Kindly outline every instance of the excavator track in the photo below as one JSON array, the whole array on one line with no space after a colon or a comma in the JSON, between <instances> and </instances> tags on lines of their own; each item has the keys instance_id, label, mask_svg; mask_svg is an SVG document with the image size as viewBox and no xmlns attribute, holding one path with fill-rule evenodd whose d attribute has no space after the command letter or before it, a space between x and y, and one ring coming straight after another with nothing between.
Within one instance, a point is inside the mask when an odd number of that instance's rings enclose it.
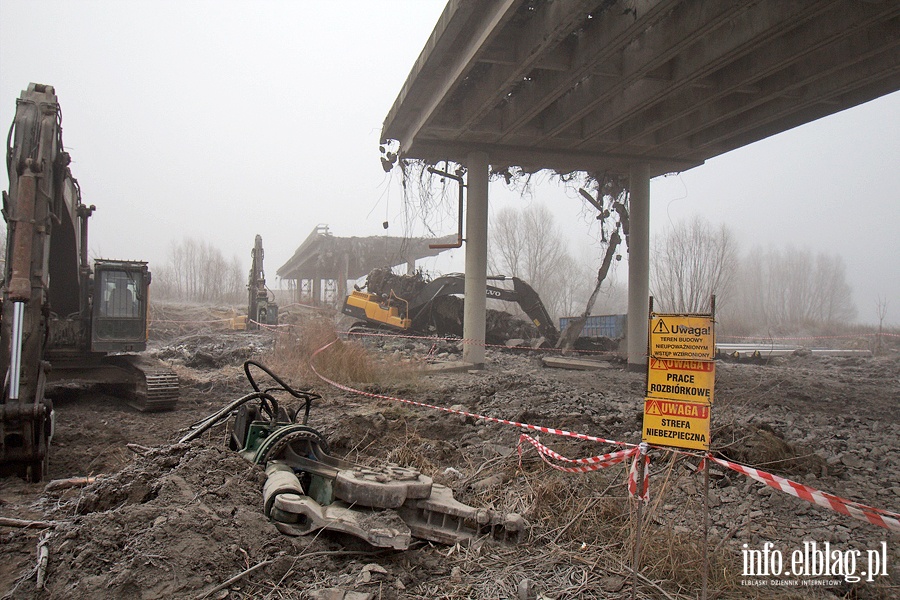
<instances>
[{"instance_id":1,"label":"excavator track","mask_svg":"<svg viewBox=\"0 0 900 600\"><path fill-rule=\"evenodd\" d=\"M173 371L166 369L155 369L141 372L143 377L138 380L134 397L128 401L135 408L143 412L155 412L172 410L176 406L180 393L178 378Z\"/></svg>"},{"instance_id":2,"label":"excavator track","mask_svg":"<svg viewBox=\"0 0 900 600\"><path fill-rule=\"evenodd\" d=\"M160 412L174 409L180 396L180 387L177 375L162 362L141 355L118 355L106 358L108 362L127 371L132 383L126 390L126 399L129 405L142 412Z\"/></svg>"}]
</instances>

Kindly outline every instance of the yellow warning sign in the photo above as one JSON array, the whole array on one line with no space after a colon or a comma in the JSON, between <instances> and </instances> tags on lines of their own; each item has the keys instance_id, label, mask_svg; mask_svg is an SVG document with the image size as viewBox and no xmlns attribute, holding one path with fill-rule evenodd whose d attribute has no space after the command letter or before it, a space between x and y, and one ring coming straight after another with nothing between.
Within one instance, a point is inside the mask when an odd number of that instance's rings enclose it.
<instances>
[{"instance_id":1,"label":"yellow warning sign","mask_svg":"<svg viewBox=\"0 0 900 600\"><path fill-rule=\"evenodd\" d=\"M714 339L712 318L707 316L693 316L652 314L650 320L650 356L655 358L689 360L712 360L714 356Z\"/></svg>"},{"instance_id":2,"label":"yellow warning sign","mask_svg":"<svg viewBox=\"0 0 900 600\"><path fill-rule=\"evenodd\" d=\"M666 399L712 403L715 379L715 363L711 361L696 361L649 358L648 373L647 395Z\"/></svg>"},{"instance_id":3,"label":"yellow warning sign","mask_svg":"<svg viewBox=\"0 0 900 600\"><path fill-rule=\"evenodd\" d=\"M710 406L702 403L675 401L649 397L645 399L642 441L653 444L689 449L708 450L710 434Z\"/></svg>"}]
</instances>

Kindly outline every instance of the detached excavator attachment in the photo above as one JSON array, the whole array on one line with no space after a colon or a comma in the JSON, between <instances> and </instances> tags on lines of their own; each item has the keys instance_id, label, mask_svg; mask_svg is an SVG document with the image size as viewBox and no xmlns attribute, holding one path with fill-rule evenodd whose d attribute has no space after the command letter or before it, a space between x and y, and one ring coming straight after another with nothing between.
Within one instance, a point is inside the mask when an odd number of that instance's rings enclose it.
<instances>
[{"instance_id":1,"label":"detached excavator attachment","mask_svg":"<svg viewBox=\"0 0 900 600\"><path fill-rule=\"evenodd\" d=\"M520 515L475 508L455 500L451 490L413 469L393 464L373 467L357 465L331 455L324 435L307 425L311 403L318 395L292 389L259 363L246 361L244 368L254 391L198 424L181 442L190 441L209 428L234 416L229 445L248 460L266 468L267 479L263 489L264 511L280 531L289 535L304 535L323 529L353 535L377 547L407 550L414 537L445 544L465 543L487 536L506 542L520 542L526 533L525 521ZM267 390L262 392L250 373L251 365L261 369L277 381L283 391L306 402L302 423L296 422L300 411L284 410Z\"/></svg>"},{"instance_id":2,"label":"detached excavator attachment","mask_svg":"<svg viewBox=\"0 0 900 600\"><path fill-rule=\"evenodd\" d=\"M273 520L280 531L290 535L303 535L322 529L338 531L359 537L374 546L407 549L413 537L445 544L468 543L479 537L489 536L501 541L519 541L525 532L522 516L471 507L455 500L451 490L415 470L392 464L376 467L363 467L333 457L324 452L316 436L303 436L278 446L277 457L270 453L266 468L267 481L264 487L264 504L267 516ZM280 429L290 429L291 425L283 425ZM278 428L272 435L278 436Z\"/></svg>"}]
</instances>

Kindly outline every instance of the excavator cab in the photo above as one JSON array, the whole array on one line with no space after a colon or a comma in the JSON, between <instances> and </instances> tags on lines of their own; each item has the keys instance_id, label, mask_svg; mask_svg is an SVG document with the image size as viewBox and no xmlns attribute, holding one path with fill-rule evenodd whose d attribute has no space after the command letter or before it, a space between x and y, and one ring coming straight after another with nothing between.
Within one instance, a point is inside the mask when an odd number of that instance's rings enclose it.
<instances>
[{"instance_id":1,"label":"excavator cab","mask_svg":"<svg viewBox=\"0 0 900 600\"><path fill-rule=\"evenodd\" d=\"M91 350L95 352L140 352L146 348L147 336L147 314L150 274L146 262L138 261L119 261L97 260L94 265L94 283L92 309Z\"/></svg>"}]
</instances>

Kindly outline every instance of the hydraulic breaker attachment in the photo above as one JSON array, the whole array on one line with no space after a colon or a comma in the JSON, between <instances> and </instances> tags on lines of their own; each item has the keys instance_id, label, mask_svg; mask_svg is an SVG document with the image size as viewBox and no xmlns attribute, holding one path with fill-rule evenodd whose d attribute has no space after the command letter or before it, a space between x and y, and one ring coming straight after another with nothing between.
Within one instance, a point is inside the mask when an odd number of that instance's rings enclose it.
<instances>
[{"instance_id":1,"label":"hydraulic breaker attachment","mask_svg":"<svg viewBox=\"0 0 900 600\"><path fill-rule=\"evenodd\" d=\"M445 544L467 543L479 537L488 536L507 542L520 542L525 532L525 522L521 516L472 507L455 500L451 490L414 470L391 464L381 467L360 467L324 454L311 437L298 442L300 447L296 449L290 444L283 446L279 455L266 465L267 480L263 490L266 515L271 518L282 533L302 535L321 529L340 531L360 537L374 546L406 549L410 543L410 536ZM300 454L310 450L310 454L305 457Z\"/></svg>"},{"instance_id":2,"label":"hydraulic breaker attachment","mask_svg":"<svg viewBox=\"0 0 900 600\"><path fill-rule=\"evenodd\" d=\"M263 490L265 513L282 533L295 536L304 535L322 529L342 532L362 539L374 546L402 550L408 548L412 541L410 529L395 511L356 508L338 500L323 506L305 494L302 485L291 467L283 463L271 462L266 470L268 477Z\"/></svg>"},{"instance_id":3,"label":"hydraulic breaker attachment","mask_svg":"<svg viewBox=\"0 0 900 600\"><path fill-rule=\"evenodd\" d=\"M500 541L516 543L523 540L527 526L521 515L471 507L454 499L452 491L414 469L391 464L380 466L361 466L330 455L324 436L306 424L312 399L320 396L311 393L294 391L258 362L246 361L244 369L255 391L234 402L197 424L181 441L188 441L234 414L229 446L248 460L265 467L267 478L263 489L264 511L280 531L289 535L304 535L323 529L353 535L374 546L401 550L409 547L414 537L445 544L465 543L488 536ZM281 385L281 390L307 402L302 423L296 422L300 412L280 408L272 393L274 387L261 391L250 373L250 365L262 369Z\"/></svg>"}]
</instances>

